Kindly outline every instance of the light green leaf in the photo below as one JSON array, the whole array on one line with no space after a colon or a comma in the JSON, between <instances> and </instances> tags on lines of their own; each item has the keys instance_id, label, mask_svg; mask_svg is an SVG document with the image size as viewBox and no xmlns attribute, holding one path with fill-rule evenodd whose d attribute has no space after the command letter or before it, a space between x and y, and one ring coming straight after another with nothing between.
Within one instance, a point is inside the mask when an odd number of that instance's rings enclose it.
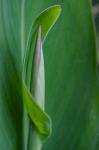
<instances>
[{"instance_id":1,"label":"light green leaf","mask_svg":"<svg viewBox=\"0 0 99 150\"><path fill-rule=\"evenodd\" d=\"M58 18L61 12L61 7L60 5L56 5L52 7L50 7L42 12L37 18L34 23L30 32L29 39L28 37L28 42L26 51L25 55L24 59L25 57L24 64L24 68L25 82L26 82L28 87L30 88L32 82L30 81L33 79L31 79L33 67L32 65L33 63L34 52L36 43L37 34L39 26L41 26L42 30L42 40L43 42L47 34Z\"/></svg>"},{"instance_id":2,"label":"light green leaf","mask_svg":"<svg viewBox=\"0 0 99 150\"><path fill-rule=\"evenodd\" d=\"M44 68L44 64L42 46L42 39L44 42L44 39L48 32L54 24L59 16L61 11L61 6L57 5L57 6L50 7L41 13L39 17L36 20L31 30L29 39L27 49L25 56L24 68L23 75L25 76L24 79L27 86L31 93L34 97L35 98L37 103L41 106L42 110L44 110L45 89ZM28 146L29 144L28 149L38 149L38 150L41 149L42 144L41 142L40 144L37 142L39 139L40 138L36 136L40 133L39 132L35 134L34 128L32 126L30 121L30 123L29 136L28 136L30 140L29 141ZM50 20L48 23L47 17L51 19ZM34 141L38 143L39 144L34 144ZM39 146L37 145L41 145L39 148L37 147Z\"/></svg>"},{"instance_id":3,"label":"light green leaf","mask_svg":"<svg viewBox=\"0 0 99 150\"><path fill-rule=\"evenodd\" d=\"M50 7L43 11L39 16L34 23L34 26L37 30L40 25L42 29L42 41L44 41L48 33L55 23L60 15L60 14L62 10L62 9L61 5L57 5Z\"/></svg>"},{"instance_id":4,"label":"light green leaf","mask_svg":"<svg viewBox=\"0 0 99 150\"><path fill-rule=\"evenodd\" d=\"M28 113L33 123L33 125L37 128L35 129L39 131L38 132L40 135L43 141L44 140L50 135L51 131L51 123L50 119L46 113L44 112L43 111L38 105L37 103L32 96L29 91L26 87L24 83L23 85L23 97L25 104L27 108Z\"/></svg>"}]
</instances>

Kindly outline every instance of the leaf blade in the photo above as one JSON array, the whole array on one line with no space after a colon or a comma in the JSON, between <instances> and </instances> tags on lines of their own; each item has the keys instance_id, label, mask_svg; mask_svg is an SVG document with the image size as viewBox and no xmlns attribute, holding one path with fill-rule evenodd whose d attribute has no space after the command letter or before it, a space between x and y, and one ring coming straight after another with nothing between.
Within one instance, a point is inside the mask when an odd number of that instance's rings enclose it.
<instances>
[{"instance_id":1,"label":"leaf blade","mask_svg":"<svg viewBox=\"0 0 99 150\"><path fill-rule=\"evenodd\" d=\"M35 101L30 93L26 87L24 83L23 86L23 95L26 107L27 107L28 113L33 123L36 127L41 136L42 140L44 140L50 136L51 132L51 121L47 114L44 112L43 111L38 105Z\"/></svg>"}]
</instances>

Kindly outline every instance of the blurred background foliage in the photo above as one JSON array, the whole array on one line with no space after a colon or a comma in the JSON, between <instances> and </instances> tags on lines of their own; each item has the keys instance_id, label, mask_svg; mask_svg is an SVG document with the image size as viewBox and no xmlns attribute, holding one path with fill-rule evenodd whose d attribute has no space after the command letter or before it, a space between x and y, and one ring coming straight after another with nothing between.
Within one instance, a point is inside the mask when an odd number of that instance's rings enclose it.
<instances>
[{"instance_id":1,"label":"blurred background foliage","mask_svg":"<svg viewBox=\"0 0 99 150\"><path fill-rule=\"evenodd\" d=\"M52 119L53 123L53 130L52 135L48 142L44 144L43 150L84 150L99 150L98 133L97 120L90 123L90 126L86 129L87 125L86 120L88 120L87 115L87 110L90 109L90 105L91 101L95 102L95 98L92 98L91 94L96 92L96 89L90 89L90 87L97 87L93 84L96 76L94 74L96 70L92 70L94 65L92 65L93 59L95 52L95 47L91 46L94 40L91 35L92 31L90 27L91 24L86 21L89 21L90 23L88 13L89 15L89 1L84 0L78 1L77 5L75 5L76 1L72 0L63 0L63 12L60 18L53 31L49 35L48 40L43 48L48 50L43 52L45 57L46 83L46 110L50 115ZM98 5L99 1L93 1L93 5L92 10L95 20L97 27L97 46L98 44ZM91 120L95 119L94 110L91 115ZM53 76L57 71L57 77ZM58 2L62 3L62 0L58 1ZM52 42L51 37L53 37L53 41ZM58 107L56 109L56 102ZM56 34L57 36L57 43L56 40ZM50 88L50 93L48 92ZM61 99L61 104L59 103ZM94 134L96 131L96 135ZM53 50L52 46L53 44ZM47 61L50 60L50 62ZM51 70L51 72L48 71ZM96 65L96 60L95 63Z\"/></svg>"},{"instance_id":2,"label":"blurred background foliage","mask_svg":"<svg viewBox=\"0 0 99 150\"><path fill-rule=\"evenodd\" d=\"M95 25L96 25L96 42L97 42L97 61L98 61L98 64L99 64L99 0L93 0L93 14L95 19ZM99 65L98 65L98 68L99 68ZM99 70L99 69L98 70Z\"/></svg>"}]
</instances>

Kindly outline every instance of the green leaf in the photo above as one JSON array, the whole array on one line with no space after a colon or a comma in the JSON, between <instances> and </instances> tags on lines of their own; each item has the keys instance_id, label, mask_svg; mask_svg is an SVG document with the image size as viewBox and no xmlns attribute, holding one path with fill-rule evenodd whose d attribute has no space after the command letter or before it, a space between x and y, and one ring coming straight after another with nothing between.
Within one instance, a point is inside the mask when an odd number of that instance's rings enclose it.
<instances>
[{"instance_id":1,"label":"green leaf","mask_svg":"<svg viewBox=\"0 0 99 150\"><path fill-rule=\"evenodd\" d=\"M32 24L34 19L33 18L32 23L27 20L30 19L30 12L34 9L28 9L27 10L28 6L32 6L31 4L32 0L27 1L23 0L9 0L11 1L5 0L0 0L0 80L1 78L0 85L0 149L5 150L26 150L27 140L26 136L28 135L24 133L25 128L26 129L26 133L28 132L27 125L24 125L24 122L27 122L28 118L28 117L26 113L24 113L23 94L22 90L23 78L23 59L26 48L27 43ZM29 25L28 30L26 29L25 24L27 27L27 23ZM34 16L34 13L31 14Z\"/></svg>"},{"instance_id":2,"label":"green leaf","mask_svg":"<svg viewBox=\"0 0 99 150\"><path fill-rule=\"evenodd\" d=\"M45 64L46 86L45 84L46 90L46 110L51 116L53 124L53 130L51 138L48 141L43 148L43 150L93 150L98 149L98 137L99 133L98 116L96 112L94 112L93 107L97 105L95 104L96 100L97 83L96 68L96 50L92 18L90 3L90 0L86 1L87 0L79 0L78 2L73 0L66 0L63 5L63 9L61 17L57 23L56 27L53 30L49 35L45 44L44 51ZM38 0L34 2L34 10L36 7L36 11L33 17L30 18L30 22L35 18L37 13L46 6L51 5L56 3L56 0L52 0L40 1ZM28 24L27 27L28 30Z\"/></svg>"},{"instance_id":3,"label":"green leaf","mask_svg":"<svg viewBox=\"0 0 99 150\"><path fill-rule=\"evenodd\" d=\"M22 150L23 143L22 140L22 113L23 109L22 102L22 91L20 78L22 77L21 72L21 67L22 63L21 56L21 46L20 27L20 20L21 2L16 0L9 0L11 1L4 0L0 0L0 149L3 150Z\"/></svg>"},{"instance_id":4,"label":"green leaf","mask_svg":"<svg viewBox=\"0 0 99 150\"><path fill-rule=\"evenodd\" d=\"M37 17L36 21L34 23L34 27L38 29L39 26L41 26L42 30L42 41L44 41L48 33L55 23L60 15L61 11L62 10L61 5L56 5L51 7L50 7L43 11L39 16L40 17Z\"/></svg>"},{"instance_id":5,"label":"green leaf","mask_svg":"<svg viewBox=\"0 0 99 150\"><path fill-rule=\"evenodd\" d=\"M96 51L94 36L91 11L90 4L90 0L81 0L77 1L73 0L64 0L63 11L60 19L57 23L57 25L50 34L45 45L44 50L46 82L46 110L51 116L53 124L53 128L52 137L48 141L43 148L43 150L94 150L99 149L98 143L99 132L98 117L99 117L97 109L98 102L96 101L97 93L96 60ZM51 5L56 4L56 0L27 0L29 1L23 0L0 0L0 80L0 147L1 150L24 150L24 142L22 140L23 133L22 128L23 110L22 97L23 99L22 90L22 82L18 79L22 77L22 69L24 53L25 53L28 39L32 24L35 19L41 11Z\"/></svg>"},{"instance_id":6,"label":"green leaf","mask_svg":"<svg viewBox=\"0 0 99 150\"><path fill-rule=\"evenodd\" d=\"M61 12L61 7L60 5L57 5L50 7L42 12L37 18L34 23L31 29L30 34L28 39L27 48L25 53L24 68L25 82L26 82L28 87L31 88L31 82L32 84L31 80L33 79L31 79L33 67L32 65L33 63L34 52L36 43L37 34L39 26L41 26L42 30L42 41L44 41L44 38L45 40L47 34L52 27L55 23L59 16Z\"/></svg>"},{"instance_id":7,"label":"green leaf","mask_svg":"<svg viewBox=\"0 0 99 150\"><path fill-rule=\"evenodd\" d=\"M45 60L46 88L46 100L47 98L46 107L47 113L51 116L53 124L53 130L51 138L48 141L43 148L43 150L95 150L99 148L99 120L99 116L96 112L96 106L93 111L93 108L96 104L97 79L96 70L96 52L95 39L92 18L90 3L90 0L86 1L87 0L80 0L79 2L72 0L71 1L67 0L68 1L64 1L63 7L63 11L61 17L58 22L56 28L51 32L47 41L46 41L44 49L48 49L48 51L44 51Z\"/></svg>"},{"instance_id":8,"label":"green leaf","mask_svg":"<svg viewBox=\"0 0 99 150\"><path fill-rule=\"evenodd\" d=\"M27 108L28 113L32 121L39 133L43 141L44 140L50 135L51 131L51 123L50 119L46 113L44 112L43 111L38 105L35 101L34 99L27 88L26 87L24 83L23 86L23 97L25 104Z\"/></svg>"},{"instance_id":9,"label":"green leaf","mask_svg":"<svg viewBox=\"0 0 99 150\"><path fill-rule=\"evenodd\" d=\"M24 79L27 86L31 93L34 97L35 98L37 103L41 106L42 110L44 110L45 89L44 68L44 64L42 46L42 39L44 42L44 39L48 32L54 24L59 16L61 11L61 6L57 5L57 6L50 7L41 13L39 17L36 20L33 25L31 30L30 35L28 42L27 50L25 54L24 67L23 75L25 76ZM41 146L37 147L39 146L37 145L42 145L42 143L38 144L39 137L37 136L39 133L39 132L35 134L34 128L32 126L30 121L29 137L28 135L29 139L28 145L28 149L36 149L41 149ZM49 23L47 17L50 18L50 22ZM35 143L37 142L35 145L34 142L35 140ZM34 121L33 123L35 123Z\"/></svg>"}]
</instances>

